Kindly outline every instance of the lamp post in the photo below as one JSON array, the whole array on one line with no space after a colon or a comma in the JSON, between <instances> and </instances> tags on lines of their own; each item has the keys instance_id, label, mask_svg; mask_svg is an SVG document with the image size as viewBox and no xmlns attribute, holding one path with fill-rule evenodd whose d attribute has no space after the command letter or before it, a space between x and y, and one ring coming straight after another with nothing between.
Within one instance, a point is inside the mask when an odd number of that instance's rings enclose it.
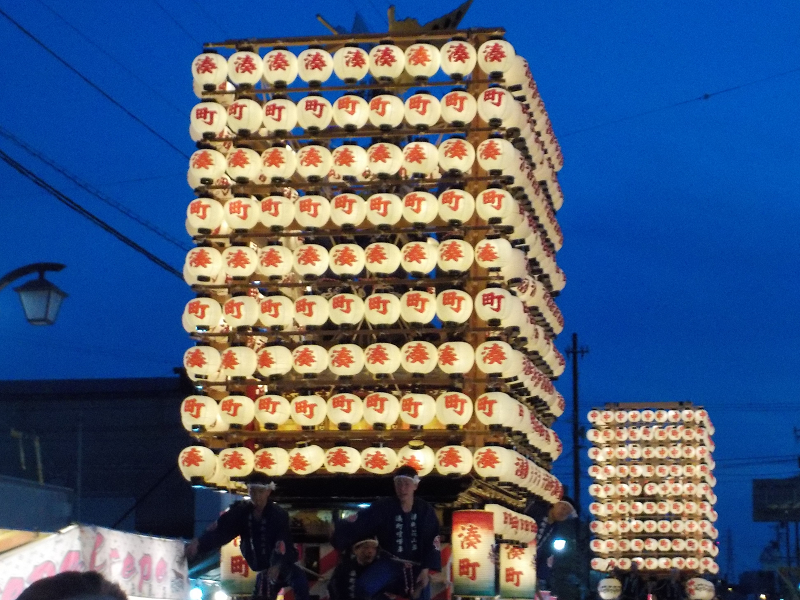
<instances>
[{"instance_id":1,"label":"lamp post","mask_svg":"<svg viewBox=\"0 0 800 600\"><path fill-rule=\"evenodd\" d=\"M44 277L46 271L60 271L66 266L58 263L34 263L14 270L0 278L0 291L14 281L30 274L38 272L40 278L30 280L15 288L15 290L19 295L26 318L31 325L51 325L55 323L62 300L67 297L66 293Z\"/></svg>"}]
</instances>

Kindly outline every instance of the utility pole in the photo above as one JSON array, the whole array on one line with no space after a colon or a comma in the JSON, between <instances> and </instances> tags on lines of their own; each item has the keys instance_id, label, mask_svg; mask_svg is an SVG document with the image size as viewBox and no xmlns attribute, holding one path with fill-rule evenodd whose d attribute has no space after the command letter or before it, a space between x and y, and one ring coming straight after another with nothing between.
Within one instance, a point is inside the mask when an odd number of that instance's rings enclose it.
<instances>
[{"instance_id":1,"label":"utility pole","mask_svg":"<svg viewBox=\"0 0 800 600\"><path fill-rule=\"evenodd\" d=\"M573 497L575 504L575 508L579 514L581 509L580 496L580 450L581 444L579 400L579 358L581 358L589 352L588 347L578 347L578 333L572 333L572 346L566 350L567 358L572 360L573 390L573 419L572 426L573 448Z\"/></svg>"}]
</instances>

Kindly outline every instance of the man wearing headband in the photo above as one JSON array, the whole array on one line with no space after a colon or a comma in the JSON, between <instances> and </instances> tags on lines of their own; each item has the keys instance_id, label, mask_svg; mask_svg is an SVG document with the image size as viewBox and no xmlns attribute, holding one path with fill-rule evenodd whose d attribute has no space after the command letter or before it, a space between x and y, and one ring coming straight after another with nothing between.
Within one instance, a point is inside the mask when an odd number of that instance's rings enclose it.
<instances>
[{"instance_id":1,"label":"man wearing headband","mask_svg":"<svg viewBox=\"0 0 800 600\"><path fill-rule=\"evenodd\" d=\"M552 583L550 579L555 557L552 546L559 523L577 517L577 513L571 502L566 498L553 504L542 502L533 502L525 509L525 514L535 519L538 525L537 540L537 580L539 589L550 589L546 586Z\"/></svg>"},{"instance_id":2,"label":"man wearing headband","mask_svg":"<svg viewBox=\"0 0 800 600\"><path fill-rule=\"evenodd\" d=\"M441 560L439 538L439 522L434 509L431 505L414 495L420 481L416 470L409 466L405 465L395 471L394 484L395 496L376 500L368 507L358 512L353 520L340 522L334 532L333 543L337 549L346 548L356 540L362 540L370 536L376 536L385 555L375 560L356 581L355 596L357 600L371 600L383 592L393 593L418 600L430 600L430 571L441 571Z\"/></svg>"},{"instance_id":3,"label":"man wearing headband","mask_svg":"<svg viewBox=\"0 0 800 600\"><path fill-rule=\"evenodd\" d=\"M185 552L188 560L218 548L240 535L241 541L240 548L243 556L251 569L258 573L253 598L274 600L282 586L292 586L296 600L309 600L308 583L304 571L294 563L298 557L290 532L290 521L288 513L269 498L276 486L272 479L260 472L254 472L248 479L248 493L251 499L233 503L199 539L195 538L186 547Z\"/></svg>"},{"instance_id":4,"label":"man wearing headband","mask_svg":"<svg viewBox=\"0 0 800 600\"><path fill-rule=\"evenodd\" d=\"M349 556L343 556L340 563L335 568L328 586L330 600L355 600L355 590L356 582L363 573L374 561L377 556L378 548L378 540L374 536L355 543Z\"/></svg>"}]
</instances>

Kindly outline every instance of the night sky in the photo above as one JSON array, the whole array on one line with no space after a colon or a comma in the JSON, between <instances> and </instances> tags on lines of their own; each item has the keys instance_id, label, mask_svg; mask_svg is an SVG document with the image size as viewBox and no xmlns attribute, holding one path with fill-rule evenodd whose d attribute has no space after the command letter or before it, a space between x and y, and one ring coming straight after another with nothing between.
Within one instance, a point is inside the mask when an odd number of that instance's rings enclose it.
<instances>
[{"instance_id":1,"label":"night sky","mask_svg":"<svg viewBox=\"0 0 800 600\"><path fill-rule=\"evenodd\" d=\"M751 525L751 478L797 475L795 426L800 426L798 343L800 328L800 261L795 230L800 219L797 199L800 127L800 6L785 2L654 2L565 0L545 3L476 0L462 27L506 27L507 38L530 63L566 158L560 177L566 201L558 216L566 238L558 259L569 280L558 302L568 323L558 347L565 349L573 331L591 351L581 362L581 413L606 402L690 400L707 408L716 426L720 541L733 530L736 572L752 568L773 530L766 524ZM182 223L192 194L184 177L193 145L188 134L189 110L197 101L192 92L190 64L203 42L239 38L327 34L315 17L318 12L334 24L349 27L357 9L372 31L385 31L387 4L380 0L212 3L207 0L141 1L122 3L31 0L2 3L0 68L4 90L0 98L0 149L87 209L179 270L190 242ZM69 294L55 327L31 327L24 321L16 295L8 287L0 296L0 377L6 379L143 377L171 376L190 342L180 324L181 310L192 294L188 286L59 202L1 162L0 204L4 215L0 275L34 261L64 262L68 268L48 277ZM176 244L118 212L9 140L15 137L106 198L167 234ZM399 2L396 17L416 16L422 23L454 8L455 4L417 0ZM571 455L565 454L554 472L571 484ZM566 374L557 385L569 402L572 387ZM568 412L557 429L569 444ZM723 574L729 571L724 544L718 559ZM9 21L8 16L37 38L52 54Z\"/></svg>"}]
</instances>

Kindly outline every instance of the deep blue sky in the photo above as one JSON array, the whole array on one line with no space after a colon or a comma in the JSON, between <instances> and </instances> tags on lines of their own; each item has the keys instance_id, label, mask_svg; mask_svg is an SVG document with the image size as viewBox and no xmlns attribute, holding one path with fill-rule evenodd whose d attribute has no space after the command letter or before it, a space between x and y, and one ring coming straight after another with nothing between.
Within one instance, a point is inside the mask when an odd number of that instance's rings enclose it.
<instances>
[{"instance_id":1,"label":"deep blue sky","mask_svg":"<svg viewBox=\"0 0 800 600\"><path fill-rule=\"evenodd\" d=\"M559 303L567 320L562 349L574 330L592 351L582 362L582 410L610 401L689 400L707 407L717 427L720 530L733 529L737 571L756 567L758 554L772 533L768 525L750 525L751 477L796 475L794 426L800 425L798 332L800 328L797 237L800 118L800 71L769 78L800 67L800 7L787 2L656 2L567 0L539 3L477 0L462 25L506 27L509 41L529 60L567 160L560 179L567 199L559 217L566 238L559 260L569 279ZM15 293L0 293L0 378L11 379L169 376L190 342L179 324L189 287L65 207L0 162L0 204L4 210L0 275L29 262L58 260L69 267L50 278L70 294L54 328L33 328L24 323ZM204 42L234 38L326 34L314 15L348 27L357 8L373 31L385 30L384 0L213 3L208 0L142 1L124 3L30 0L2 3L2 9L148 125L190 155L187 117L194 102L189 64ZM0 15L2 94L0 98L0 125L93 186L183 242L185 207L192 195L185 181L186 160L63 66ZM184 252L104 205L0 136L0 147L77 201L180 270ZM424 22L454 7L456 2L398 1L397 17L414 16ZM771 79L627 120L632 116L766 78ZM571 481L568 456L555 469L565 482ZM569 400L570 382L565 378L557 385ZM48 6L80 31L80 35L51 12ZM726 572L724 546L718 560Z\"/></svg>"}]
</instances>

